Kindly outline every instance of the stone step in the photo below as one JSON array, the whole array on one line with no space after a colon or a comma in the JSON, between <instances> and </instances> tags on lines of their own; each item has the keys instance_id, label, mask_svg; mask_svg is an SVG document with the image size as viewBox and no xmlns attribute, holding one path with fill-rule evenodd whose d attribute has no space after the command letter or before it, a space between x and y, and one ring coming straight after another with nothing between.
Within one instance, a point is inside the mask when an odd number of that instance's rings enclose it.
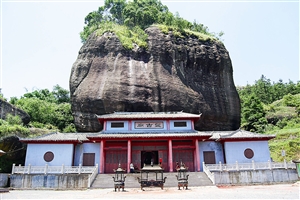
<instances>
[{"instance_id":1,"label":"stone step","mask_svg":"<svg viewBox=\"0 0 300 200\"><path fill-rule=\"evenodd\" d=\"M212 186L213 184L211 181L204 172L189 172L186 174L189 174L188 181L188 185L191 186ZM113 188L114 184L113 180L114 174L98 174L96 178L93 183L91 188ZM138 188L141 186L139 185L137 177L140 177L140 173L136 173L130 174L129 173L124 175L126 176L125 183L125 188ZM164 177L167 177L164 187L177 187L177 179L176 177L177 173L164 173Z\"/></svg>"}]
</instances>

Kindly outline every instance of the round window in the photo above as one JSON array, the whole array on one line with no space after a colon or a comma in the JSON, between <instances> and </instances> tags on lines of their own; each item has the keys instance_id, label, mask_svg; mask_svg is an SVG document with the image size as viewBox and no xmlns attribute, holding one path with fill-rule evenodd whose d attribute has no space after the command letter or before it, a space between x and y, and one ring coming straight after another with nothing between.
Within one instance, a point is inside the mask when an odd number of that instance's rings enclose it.
<instances>
[{"instance_id":1,"label":"round window","mask_svg":"<svg viewBox=\"0 0 300 200\"><path fill-rule=\"evenodd\" d=\"M249 148L248 148L246 149L245 149L244 153L245 157L249 159L253 158L254 154L253 150Z\"/></svg>"},{"instance_id":2,"label":"round window","mask_svg":"<svg viewBox=\"0 0 300 200\"><path fill-rule=\"evenodd\" d=\"M44 159L46 162L50 162L54 159L54 155L53 152L49 151L44 154Z\"/></svg>"}]
</instances>

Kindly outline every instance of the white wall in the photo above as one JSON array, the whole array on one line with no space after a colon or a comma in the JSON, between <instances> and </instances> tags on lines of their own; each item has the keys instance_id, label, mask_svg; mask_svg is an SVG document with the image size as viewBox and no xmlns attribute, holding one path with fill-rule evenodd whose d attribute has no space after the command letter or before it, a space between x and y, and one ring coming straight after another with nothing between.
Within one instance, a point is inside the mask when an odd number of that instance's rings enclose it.
<instances>
[{"instance_id":1,"label":"white wall","mask_svg":"<svg viewBox=\"0 0 300 200\"><path fill-rule=\"evenodd\" d=\"M271 159L270 158L270 154L269 150L268 141L246 141L242 142L225 142L224 145L225 155L226 159L226 163L234 163L237 161L240 163L247 163L252 162L253 159L256 162L266 162ZM253 158L249 159L245 157L244 152L246 148L249 148L253 150L254 154Z\"/></svg>"},{"instance_id":2,"label":"white wall","mask_svg":"<svg viewBox=\"0 0 300 200\"><path fill-rule=\"evenodd\" d=\"M29 165L29 164L37 166L44 166L46 163L50 166L59 166L63 164L67 166L72 166L73 154L73 144L28 144L27 147L25 165ZM44 154L49 151L53 152L54 156L54 159L50 162L46 162L44 159Z\"/></svg>"},{"instance_id":3,"label":"white wall","mask_svg":"<svg viewBox=\"0 0 300 200\"><path fill-rule=\"evenodd\" d=\"M206 151L214 151L215 153L216 164L220 162L224 163L224 157L222 145L221 143L212 141L208 141L204 142L199 142L200 164L200 170L203 171L203 167L204 157L203 152Z\"/></svg>"},{"instance_id":4,"label":"white wall","mask_svg":"<svg viewBox=\"0 0 300 200\"><path fill-rule=\"evenodd\" d=\"M74 165L77 166L78 166L83 163L83 153L95 153L95 166L96 164L100 165L100 143L84 143L80 144L77 144L75 148L75 152Z\"/></svg>"}]
</instances>

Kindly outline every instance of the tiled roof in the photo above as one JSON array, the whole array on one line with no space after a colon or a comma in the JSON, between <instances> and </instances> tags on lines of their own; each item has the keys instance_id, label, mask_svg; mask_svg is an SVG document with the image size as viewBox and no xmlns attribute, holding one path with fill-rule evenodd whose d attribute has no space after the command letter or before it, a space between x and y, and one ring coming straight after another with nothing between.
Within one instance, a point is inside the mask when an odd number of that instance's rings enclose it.
<instances>
[{"instance_id":1,"label":"tiled roof","mask_svg":"<svg viewBox=\"0 0 300 200\"><path fill-rule=\"evenodd\" d=\"M92 133L66 133L55 132L33 138L28 138L20 139L21 141L26 142L36 142L34 141L43 142L58 142L62 141L73 142L88 141L88 140L86 136L87 135Z\"/></svg>"},{"instance_id":2,"label":"tiled roof","mask_svg":"<svg viewBox=\"0 0 300 200\"><path fill-rule=\"evenodd\" d=\"M210 139L218 140L233 139L270 139L275 138L275 135L270 135L255 133L239 129L235 131L214 131L210 133L212 133L212 137Z\"/></svg>"},{"instance_id":3,"label":"tiled roof","mask_svg":"<svg viewBox=\"0 0 300 200\"><path fill-rule=\"evenodd\" d=\"M61 133L57 132L51 133L37 137L33 138L28 138L20 139L20 141L29 143L32 142L81 142L88 141L93 139L102 138L107 139L112 138L110 139L135 138L169 138L175 138L200 137L218 141L219 140L224 140L247 139L267 139L265 140L271 139L275 137L275 135L269 135L254 133L248 131L240 130L233 131L197 131L193 130L189 131L174 131L170 132L166 131L165 132L159 131L146 132L132 131L112 132L114 131L102 131L98 133Z\"/></svg>"},{"instance_id":4,"label":"tiled roof","mask_svg":"<svg viewBox=\"0 0 300 200\"><path fill-rule=\"evenodd\" d=\"M163 118L173 119L180 118L200 118L201 114L194 114L182 112L181 111L179 112L115 112L110 114L100 115L95 115L100 119L114 119L116 118L121 119L119 118L126 119L140 119Z\"/></svg>"},{"instance_id":5,"label":"tiled roof","mask_svg":"<svg viewBox=\"0 0 300 200\"><path fill-rule=\"evenodd\" d=\"M165 132L158 131L146 132L124 132L119 132L103 131L98 134L86 136L91 139L100 138L148 138L167 137L210 137L211 135L211 133L205 132L191 131Z\"/></svg>"}]
</instances>

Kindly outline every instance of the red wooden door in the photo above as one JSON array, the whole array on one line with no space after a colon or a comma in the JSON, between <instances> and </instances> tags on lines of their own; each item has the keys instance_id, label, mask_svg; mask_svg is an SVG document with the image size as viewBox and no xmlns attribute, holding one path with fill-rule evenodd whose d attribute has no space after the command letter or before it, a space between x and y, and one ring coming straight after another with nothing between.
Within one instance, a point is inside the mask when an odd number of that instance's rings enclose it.
<instances>
[{"instance_id":1,"label":"red wooden door","mask_svg":"<svg viewBox=\"0 0 300 200\"><path fill-rule=\"evenodd\" d=\"M162 159L162 167L166 173L167 172L169 171L168 158L168 151L166 150L161 150L163 151L158 151L159 160L160 159Z\"/></svg>"},{"instance_id":2,"label":"red wooden door","mask_svg":"<svg viewBox=\"0 0 300 200\"><path fill-rule=\"evenodd\" d=\"M114 173L114 171L113 170L118 168L119 163L121 164L121 168L127 170L127 151L125 150L107 150L105 153L105 173Z\"/></svg>"},{"instance_id":3,"label":"red wooden door","mask_svg":"<svg viewBox=\"0 0 300 200\"><path fill-rule=\"evenodd\" d=\"M137 150L133 150L132 153L132 158L131 160L134 165L134 167L139 169L139 171L142 167L141 158L141 151Z\"/></svg>"},{"instance_id":4,"label":"red wooden door","mask_svg":"<svg viewBox=\"0 0 300 200\"><path fill-rule=\"evenodd\" d=\"M176 149L174 150L173 151L173 165L174 169L172 170L176 171L175 166L176 168L176 162L179 162L179 165L181 161L186 165L184 166L188 167L188 171L192 171L191 172L195 171L194 168L194 153L193 149Z\"/></svg>"}]
</instances>

